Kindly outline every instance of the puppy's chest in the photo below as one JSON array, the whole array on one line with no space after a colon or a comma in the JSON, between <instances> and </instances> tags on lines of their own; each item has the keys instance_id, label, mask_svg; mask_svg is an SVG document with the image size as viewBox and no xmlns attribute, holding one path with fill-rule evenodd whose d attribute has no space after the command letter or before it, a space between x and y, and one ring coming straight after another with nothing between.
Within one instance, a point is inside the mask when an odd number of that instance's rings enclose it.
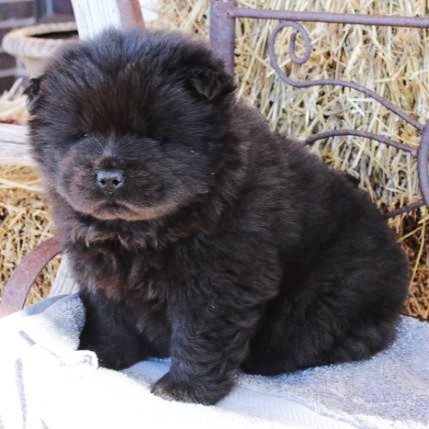
<instances>
[{"instance_id":1,"label":"puppy's chest","mask_svg":"<svg viewBox=\"0 0 429 429\"><path fill-rule=\"evenodd\" d=\"M138 252L129 252L122 249L89 248L85 251L71 252L71 256L74 274L81 286L92 291L101 291L110 299L117 302L124 301L131 303L135 301L165 301L173 299L180 289L186 282L187 273L189 269L184 261L177 257L176 252L171 250L155 251L149 250Z\"/></svg>"}]
</instances>

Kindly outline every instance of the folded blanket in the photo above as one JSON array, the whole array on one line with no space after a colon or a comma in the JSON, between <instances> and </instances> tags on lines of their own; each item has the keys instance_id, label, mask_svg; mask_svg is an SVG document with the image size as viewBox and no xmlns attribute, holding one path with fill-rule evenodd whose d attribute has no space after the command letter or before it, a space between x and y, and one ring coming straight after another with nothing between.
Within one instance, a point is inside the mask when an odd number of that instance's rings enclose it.
<instances>
[{"instance_id":1,"label":"folded blanket","mask_svg":"<svg viewBox=\"0 0 429 429\"><path fill-rule=\"evenodd\" d=\"M429 428L429 324L403 317L398 328L398 339L389 349L366 361L315 368L275 377L239 375L233 391L217 405L210 407L166 401L150 394L149 385L168 370L169 360L143 361L121 372L100 368L95 353L76 350L80 331L84 322L84 309L78 295L51 298L25 310L0 320L0 428L50 429L121 428L166 427L186 424L187 428L246 428L337 429L370 428L415 429Z\"/></svg>"}]
</instances>

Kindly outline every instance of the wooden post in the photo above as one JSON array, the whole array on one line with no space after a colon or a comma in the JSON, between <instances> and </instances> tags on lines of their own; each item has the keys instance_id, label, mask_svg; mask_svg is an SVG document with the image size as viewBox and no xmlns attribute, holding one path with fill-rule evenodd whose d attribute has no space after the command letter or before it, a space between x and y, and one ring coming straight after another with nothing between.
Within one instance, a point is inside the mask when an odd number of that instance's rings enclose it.
<instances>
[{"instance_id":1,"label":"wooden post","mask_svg":"<svg viewBox=\"0 0 429 429\"><path fill-rule=\"evenodd\" d=\"M77 25L80 38L89 38L96 35L105 29L111 27L122 29L126 29L138 26L143 27L144 23L142 12L138 0L72 0L72 4Z\"/></svg>"},{"instance_id":2,"label":"wooden post","mask_svg":"<svg viewBox=\"0 0 429 429\"><path fill-rule=\"evenodd\" d=\"M28 138L27 134L28 130L26 126L6 124L0 124L0 164L7 164L25 166L32 165L33 161L30 152L30 148L28 142Z\"/></svg>"},{"instance_id":3,"label":"wooden post","mask_svg":"<svg viewBox=\"0 0 429 429\"><path fill-rule=\"evenodd\" d=\"M142 12L138 0L72 0L72 4L80 38L83 39L95 36L103 30L113 26L120 29L125 29L138 26L143 27L144 23ZM66 255L62 261L53 286L50 295L56 295L75 292L77 287L71 276Z\"/></svg>"}]
</instances>

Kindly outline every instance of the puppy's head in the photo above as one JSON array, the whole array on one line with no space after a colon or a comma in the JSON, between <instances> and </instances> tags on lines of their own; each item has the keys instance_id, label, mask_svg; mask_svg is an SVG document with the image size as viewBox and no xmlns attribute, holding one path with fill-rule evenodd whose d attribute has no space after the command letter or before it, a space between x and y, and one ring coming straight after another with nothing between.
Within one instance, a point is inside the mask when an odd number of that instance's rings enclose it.
<instances>
[{"instance_id":1,"label":"puppy's head","mask_svg":"<svg viewBox=\"0 0 429 429\"><path fill-rule=\"evenodd\" d=\"M161 33L136 31L124 33L109 31L92 41L71 45L52 62L43 77L31 81L27 91L32 118L30 123L32 149L47 182L74 210L101 219L147 220L157 218L173 211L208 191L215 174L227 127L228 113L233 101L234 84L231 77L224 72L222 64L205 46L188 40L176 33Z\"/></svg>"}]
</instances>

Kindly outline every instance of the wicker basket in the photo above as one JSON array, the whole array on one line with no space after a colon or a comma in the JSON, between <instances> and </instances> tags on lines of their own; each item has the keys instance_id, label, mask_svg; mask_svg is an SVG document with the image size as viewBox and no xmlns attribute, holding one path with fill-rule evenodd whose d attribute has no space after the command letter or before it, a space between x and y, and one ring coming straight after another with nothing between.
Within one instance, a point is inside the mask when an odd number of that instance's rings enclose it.
<instances>
[{"instance_id":1,"label":"wicker basket","mask_svg":"<svg viewBox=\"0 0 429 429\"><path fill-rule=\"evenodd\" d=\"M11 31L4 36L2 44L4 50L8 53L14 56L23 63L30 77L34 77L41 74L47 59L61 46L68 41L78 37L76 25L73 21L63 23L54 23L31 26Z\"/></svg>"}]
</instances>

